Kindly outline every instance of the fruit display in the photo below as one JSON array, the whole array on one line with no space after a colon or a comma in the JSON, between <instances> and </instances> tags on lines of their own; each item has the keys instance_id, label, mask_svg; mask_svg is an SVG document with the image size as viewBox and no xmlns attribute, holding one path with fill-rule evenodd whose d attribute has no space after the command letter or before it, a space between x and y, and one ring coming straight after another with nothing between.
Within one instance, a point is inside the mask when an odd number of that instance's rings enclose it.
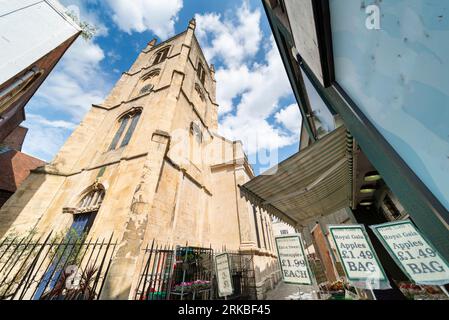
<instances>
[{"instance_id":1,"label":"fruit display","mask_svg":"<svg viewBox=\"0 0 449 320\"><path fill-rule=\"evenodd\" d=\"M423 285L419 285L407 282L398 282L398 286L401 291L408 299L413 300L447 300L449 299L439 287L435 286Z\"/></svg>"}]
</instances>

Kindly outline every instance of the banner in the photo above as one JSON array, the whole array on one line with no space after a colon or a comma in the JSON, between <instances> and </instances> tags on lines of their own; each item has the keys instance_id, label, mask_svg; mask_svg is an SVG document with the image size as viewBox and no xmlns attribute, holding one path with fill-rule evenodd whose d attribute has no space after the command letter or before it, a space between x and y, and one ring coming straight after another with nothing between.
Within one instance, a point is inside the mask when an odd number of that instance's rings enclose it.
<instances>
[{"instance_id":1,"label":"banner","mask_svg":"<svg viewBox=\"0 0 449 320\"><path fill-rule=\"evenodd\" d=\"M409 219L404 221L394 222L371 226L373 231L399 266L408 277L417 284L428 285L444 285L449 283L449 265L430 243L416 228Z\"/></svg>"},{"instance_id":2,"label":"banner","mask_svg":"<svg viewBox=\"0 0 449 320\"><path fill-rule=\"evenodd\" d=\"M359 288L383 290L391 288L388 280L369 239L366 233L363 225L328 225L329 231L336 246L337 251L344 268L347 277L352 285Z\"/></svg>"},{"instance_id":3,"label":"banner","mask_svg":"<svg viewBox=\"0 0 449 320\"><path fill-rule=\"evenodd\" d=\"M218 288L218 293L220 297L229 296L233 294L233 288L228 254L224 253L226 254L221 254L216 256L215 260L216 264L216 269Z\"/></svg>"},{"instance_id":4,"label":"banner","mask_svg":"<svg viewBox=\"0 0 449 320\"><path fill-rule=\"evenodd\" d=\"M283 280L286 283L302 285L311 285L312 283L311 274L306 255L304 253L304 249L301 237L298 233L293 235L281 236L275 238L278 253L278 257L282 272Z\"/></svg>"}]
</instances>

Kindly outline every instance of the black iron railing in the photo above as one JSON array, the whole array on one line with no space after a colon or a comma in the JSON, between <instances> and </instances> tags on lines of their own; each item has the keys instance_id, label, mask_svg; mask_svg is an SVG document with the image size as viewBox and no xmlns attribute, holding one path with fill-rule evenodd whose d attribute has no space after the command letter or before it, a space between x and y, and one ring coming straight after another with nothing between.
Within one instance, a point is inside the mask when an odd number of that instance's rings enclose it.
<instances>
[{"instance_id":1,"label":"black iron railing","mask_svg":"<svg viewBox=\"0 0 449 320\"><path fill-rule=\"evenodd\" d=\"M86 300L99 299L105 277L108 271L116 245L112 240L112 236L108 239L88 239L73 239L57 240L49 235L44 239L35 239L31 237L19 239L5 239L0 245L0 299L22 300L20 299L37 300L47 299L56 300L79 299Z\"/></svg>"},{"instance_id":2,"label":"black iron railing","mask_svg":"<svg viewBox=\"0 0 449 320\"><path fill-rule=\"evenodd\" d=\"M184 246L162 245L158 244L153 240L152 244L145 247L143 270L140 276L135 296L136 300L159 300L163 299L180 300L197 300L212 299L212 279L214 271L213 258L213 250L209 248L203 248Z\"/></svg>"},{"instance_id":3,"label":"black iron railing","mask_svg":"<svg viewBox=\"0 0 449 320\"><path fill-rule=\"evenodd\" d=\"M229 257L231 275L233 284L233 294L225 298L228 300L257 300L257 291L255 274L254 263L254 254L247 252L239 252L241 251L233 252L225 251L221 253L227 253ZM221 299L218 294L216 282L216 277L214 277L214 288L213 299Z\"/></svg>"}]
</instances>

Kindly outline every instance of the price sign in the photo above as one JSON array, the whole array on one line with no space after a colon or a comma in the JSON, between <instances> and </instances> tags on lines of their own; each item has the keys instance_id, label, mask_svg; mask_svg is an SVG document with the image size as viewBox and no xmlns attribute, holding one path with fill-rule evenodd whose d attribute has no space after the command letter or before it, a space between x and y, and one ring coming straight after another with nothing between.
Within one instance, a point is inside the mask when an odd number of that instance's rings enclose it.
<instances>
[{"instance_id":1,"label":"price sign","mask_svg":"<svg viewBox=\"0 0 449 320\"><path fill-rule=\"evenodd\" d=\"M299 234L277 237L275 238L278 253L278 257L282 272L284 282L293 284L310 285L312 284L310 269L307 259L304 253L303 243Z\"/></svg>"},{"instance_id":2,"label":"price sign","mask_svg":"<svg viewBox=\"0 0 449 320\"><path fill-rule=\"evenodd\" d=\"M444 285L449 283L449 265L431 244L416 228L410 220L395 222L372 226L371 227L386 249L408 277L417 284L428 285Z\"/></svg>"},{"instance_id":3,"label":"price sign","mask_svg":"<svg viewBox=\"0 0 449 320\"><path fill-rule=\"evenodd\" d=\"M229 259L228 254L221 254L216 256L215 260L216 264L216 269L218 288L218 293L220 297L228 296L233 294L233 288L231 276Z\"/></svg>"},{"instance_id":4,"label":"price sign","mask_svg":"<svg viewBox=\"0 0 449 320\"><path fill-rule=\"evenodd\" d=\"M336 246L337 251L344 267L345 272L349 281L356 287L370 289L387 289L391 288L389 282L370 242L362 225L341 225L331 226L327 226Z\"/></svg>"}]
</instances>

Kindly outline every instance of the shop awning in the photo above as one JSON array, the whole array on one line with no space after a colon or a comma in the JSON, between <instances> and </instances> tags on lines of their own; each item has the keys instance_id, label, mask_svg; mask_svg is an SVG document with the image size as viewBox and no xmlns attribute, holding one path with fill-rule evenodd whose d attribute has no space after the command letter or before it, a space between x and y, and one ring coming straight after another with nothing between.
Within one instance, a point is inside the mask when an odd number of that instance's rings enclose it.
<instances>
[{"instance_id":1,"label":"shop awning","mask_svg":"<svg viewBox=\"0 0 449 320\"><path fill-rule=\"evenodd\" d=\"M325 216L350 205L352 192L352 140L344 127L340 127L320 140L291 157L240 187L242 193L251 203L264 209L271 214L294 226L304 225L321 216Z\"/></svg>"}]
</instances>

